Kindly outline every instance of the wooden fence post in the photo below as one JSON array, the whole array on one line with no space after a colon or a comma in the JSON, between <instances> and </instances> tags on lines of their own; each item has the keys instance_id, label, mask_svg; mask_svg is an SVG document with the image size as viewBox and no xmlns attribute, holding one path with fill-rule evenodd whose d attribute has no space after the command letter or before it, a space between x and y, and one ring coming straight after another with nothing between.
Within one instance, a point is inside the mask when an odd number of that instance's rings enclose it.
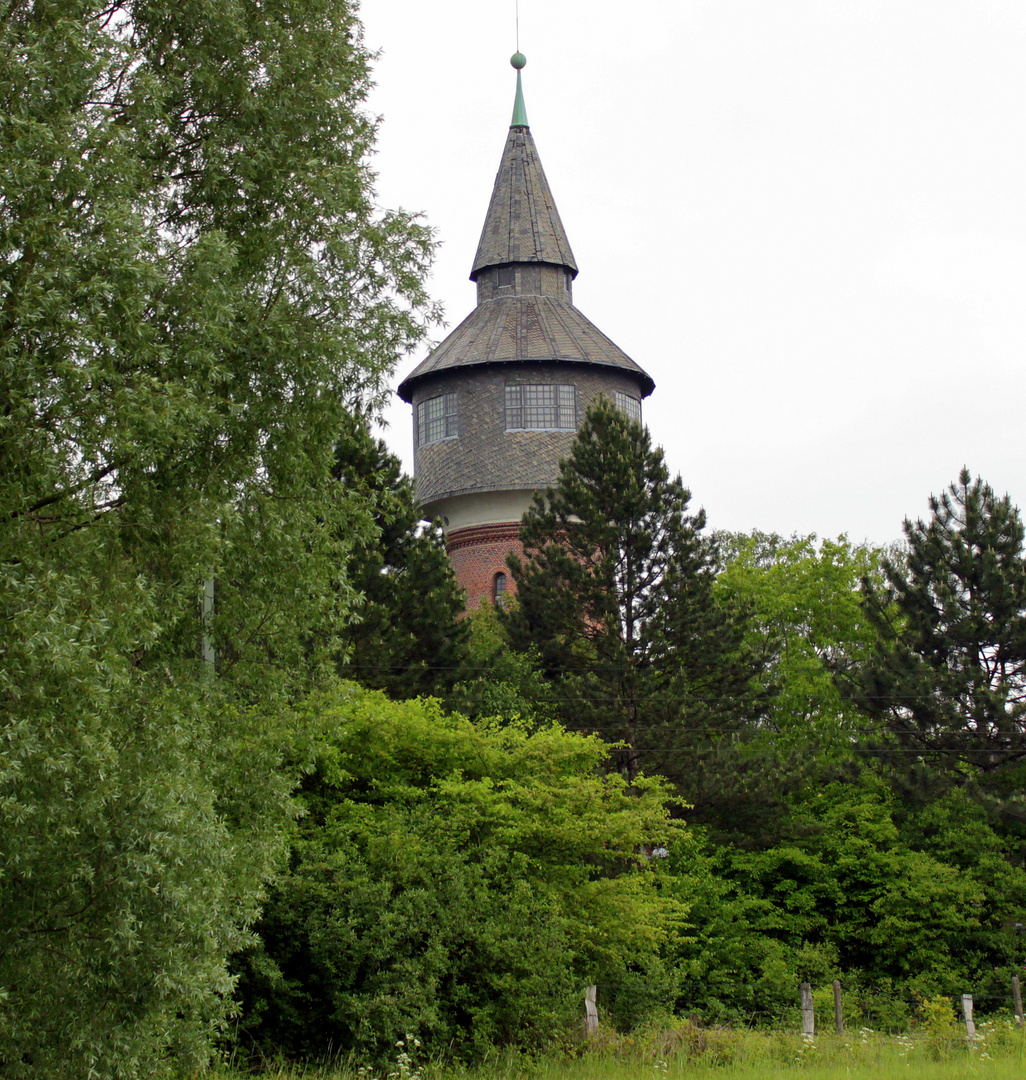
<instances>
[{"instance_id":1,"label":"wooden fence post","mask_svg":"<svg viewBox=\"0 0 1026 1080\"><path fill-rule=\"evenodd\" d=\"M840 980L835 980L833 984L834 996L835 1027L837 1035L843 1035L843 1016L842 989Z\"/></svg>"},{"instance_id":2,"label":"wooden fence post","mask_svg":"<svg viewBox=\"0 0 1026 1080\"><path fill-rule=\"evenodd\" d=\"M803 1036L814 1036L815 1032L813 999L811 984L803 982L800 986L801 998L802 1026L802 1032Z\"/></svg>"},{"instance_id":3,"label":"wooden fence post","mask_svg":"<svg viewBox=\"0 0 1026 1080\"><path fill-rule=\"evenodd\" d=\"M966 1027L967 1038L974 1041L976 1037L976 1031L973 1016L973 999L971 994L962 994L962 1009Z\"/></svg>"},{"instance_id":4,"label":"wooden fence post","mask_svg":"<svg viewBox=\"0 0 1026 1080\"><path fill-rule=\"evenodd\" d=\"M596 1001L597 985L590 985L585 992L585 1029L588 1036L592 1035L597 1031L599 1022Z\"/></svg>"},{"instance_id":5,"label":"wooden fence post","mask_svg":"<svg viewBox=\"0 0 1026 1080\"><path fill-rule=\"evenodd\" d=\"M1012 981L1013 1002L1016 1016L1016 1020L1019 1027L1024 1027L1024 1015L1019 976L1013 974Z\"/></svg>"}]
</instances>

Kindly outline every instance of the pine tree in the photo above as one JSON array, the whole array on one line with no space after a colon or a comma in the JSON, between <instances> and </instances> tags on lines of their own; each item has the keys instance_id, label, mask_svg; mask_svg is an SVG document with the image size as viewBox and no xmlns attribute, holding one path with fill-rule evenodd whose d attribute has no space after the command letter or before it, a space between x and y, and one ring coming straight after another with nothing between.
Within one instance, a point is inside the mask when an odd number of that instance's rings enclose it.
<instances>
[{"instance_id":1,"label":"pine tree","mask_svg":"<svg viewBox=\"0 0 1026 1080\"><path fill-rule=\"evenodd\" d=\"M521 526L525 558L508 562L517 585L517 600L506 617L512 641L520 648L536 646L567 726L593 731L624 746L611 750L612 765L630 780L640 772L660 772L678 782L689 801L711 803L716 797L701 781L748 722L759 714L762 696L753 680L758 665L744 647L745 612L714 597L714 549L704 530L705 512L689 513L690 492L667 469L661 449L653 447L648 431L604 401L588 412L555 487L536 497Z\"/></svg>"},{"instance_id":2,"label":"pine tree","mask_svg":"<svg viewBox=\"0 0 1026 1080\"><path fill-rule=\"evenodd\" d=\"M337 447L333 474L351 494L360 493L373 520L373 531L358 539L347 563L348 580L360 595L354 606L352 622L342 631L340 673L367 687L384 690L394 699L444 695L465 673L470 625L460 618L464 610L464 596L455 579L439 526L423 522L412 479L402 472L399 460L381 441L372 437L363 419L356 415L349 418Z\"/></svg>"},{"instance_id":3,"label":"pine tree","mask_svg":"<svg viewBox=\"0 0 1026 1080\"><path fill-rule=\"evenodd\" d=\"M871 660L838 675L841 687L881 728L887 739L874 748L888 757L898 772L929 785L963 786L1001 800L1009 811L1015 807L1026 761L1026 563L1023 550L1024 530L1020 515L1007 496L999 498L989 486L963 469L956 484L930 502L931 520L903 523L908 546L904 560L884 560L886 583L880 588L867 579L863 585L865 608L881 635Z\"/></svg>"}]
</instances>

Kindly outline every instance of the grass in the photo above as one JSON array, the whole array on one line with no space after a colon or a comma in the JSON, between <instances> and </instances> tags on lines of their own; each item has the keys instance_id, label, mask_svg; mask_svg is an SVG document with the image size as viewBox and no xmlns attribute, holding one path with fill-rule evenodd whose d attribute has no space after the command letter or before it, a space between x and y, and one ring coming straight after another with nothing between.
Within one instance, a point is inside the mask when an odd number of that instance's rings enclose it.
<instances>
[{"instance_id":1,"label":"grass","mask_svg":"<svg viewBox=\"0 0 1026 1080\"><path fill-rule=\"evenodd\" d=\"M351 1065L319 1066L280 1065L258 1073L242 1073L227 1069L217 1074L220 1080L776 1080L787 1077L808 1080L1020 1080L1026 1069L1026 1035L1010 1019L980 1023L976 1042L966 1041L964 1030L949 1022L922 1025L909 1035L887 1036L864 1029L840 1037L831 1033L809 1041L796 1034L728 1028L700 1028L682 1021L627 1037L601 1035L580 1052L534 1058L501 1054L492 1061L473 1068L417 1062L402 1052L390 1069L368 1070Z\"/></svg>"}]
</instances>

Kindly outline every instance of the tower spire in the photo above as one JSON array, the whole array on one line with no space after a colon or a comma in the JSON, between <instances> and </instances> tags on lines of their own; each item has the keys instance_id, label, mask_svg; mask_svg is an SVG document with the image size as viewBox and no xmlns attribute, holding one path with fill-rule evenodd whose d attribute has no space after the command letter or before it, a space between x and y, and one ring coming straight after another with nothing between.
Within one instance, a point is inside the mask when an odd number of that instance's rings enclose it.
<instances>
[{"instance_id":1,"label":"tower spire","mask_svg":"<svg viewBox=\"0 0 1026 1080\"><path fill-rule=\"evenodd\" d=\"M566 267L572 276L577 275L577 266L542 167L528 124L522 89L521 71L527 62L522 53L516 52L510 60L517 73L517 87L512 120L487 212L471 274L474 281L485 267L521 263L542 263Z\"/></svg>"},{"instance_id":2,"label":"tower spire","mask_svg":"<svg viewBox=\"0 0 1026 1080\"><path fill-rule=\"evenodd\" d=\"M523 95L521 71L526 64L526 57L518 50L511 58L510 63L517 72L517 81L514 108L510 127L529 127Z\"/></svg>"}]
</instances>

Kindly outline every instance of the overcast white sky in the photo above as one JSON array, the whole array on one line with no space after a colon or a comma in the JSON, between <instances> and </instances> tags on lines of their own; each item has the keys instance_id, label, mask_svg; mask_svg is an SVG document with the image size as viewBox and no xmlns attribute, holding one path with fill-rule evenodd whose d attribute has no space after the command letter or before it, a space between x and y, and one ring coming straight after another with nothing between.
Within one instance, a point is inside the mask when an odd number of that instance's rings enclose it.
<instances>
[{"instance_id":1,"label":"overcast white sky","mask_svg":"<svg viewBox=\"0 0 1026 1080\"><path fill-rule=\"evenodd\" d=\"M962 464L1026 506L1026 2L1022 0L536 0L519 0L527 117L580 269L575 305L655 378L644 419L715 528L807 533L884 543L900 537L902 517L927 515L927 497L955 479ZM363 0L366 43L381 52L370 109L383 117L376 164L381 205L421 211L442 242L429 288L446 309L446 333L472 309L475 293L468 275L510 119L516 78L507 60L516 47L514 0ZM387 439L413 472L409 408L396 400ZM400 365L396 383L423 357L423 350Z\"/></svg>"}]
</instances>

